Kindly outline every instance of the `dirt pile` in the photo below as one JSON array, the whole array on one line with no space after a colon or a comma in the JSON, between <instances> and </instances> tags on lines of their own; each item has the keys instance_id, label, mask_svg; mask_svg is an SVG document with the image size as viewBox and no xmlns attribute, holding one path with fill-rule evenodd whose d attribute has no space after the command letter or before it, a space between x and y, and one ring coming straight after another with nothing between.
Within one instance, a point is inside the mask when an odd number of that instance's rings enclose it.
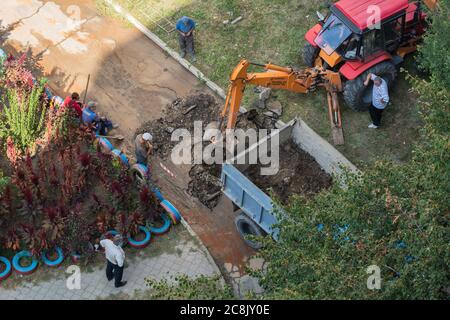
<instances>
[{"instance_id":1,"label":"dirt pile","mask_svg":"<svg viewBox=\"0 0 450 320\"><path fill-rule=\"evenodd\" d=\"M290 196L294 194L299 194L305 196L311 196L326 188L330 187L333 179L321 168L314 158L290 141L282 146L280 150L280 171L275 175L270 175L266 176L260 175L260 165L251 165L245 170L244 174L257 186L263 191L267 191L271 190L280 199L283 204L287 204Z\"/></svg>"},{"instance_id":2,"label":"dirt pile","mask_svg":"<svg viewBox=\"0 0 450 320\"><path fill-rule=\"evenodd\" d=\"M201 94L189 96L185 98L179 98L167 105L162 117L156 120L147 122L136 131L136 135L145 132L150 132L153 136L153 144L155 152L162 158L166 158L170 157L170 153L173 148L178 142L172 142L171 137L174 130L182 128L192 132L194 128L194 121L203 121L204 126L213 121L217 120L219 113L220 107L213 96L201 93Z\"/></svg>"}]
</instances>

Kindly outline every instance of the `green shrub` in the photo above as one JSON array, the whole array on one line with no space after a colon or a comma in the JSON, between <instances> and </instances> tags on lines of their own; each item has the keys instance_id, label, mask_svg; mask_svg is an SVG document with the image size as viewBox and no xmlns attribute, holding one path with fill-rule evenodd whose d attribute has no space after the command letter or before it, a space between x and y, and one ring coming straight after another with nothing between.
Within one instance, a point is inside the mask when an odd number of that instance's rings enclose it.
<instances>
[{"instance_id":1,"label":"green shrub","mask_svg":"<svg viewBox=\"0 0 450 320\"><path fill-rule=\"evenodd\" d=\"M44 84L42 83L32 88L30 92L24 90L14 89L8 89L2 102L3 106L3 111L0 118L0 136L4 141L9 135L13 139L15 146L24 152L28 149L33 147L36 140L42 133L45 129L44 124L47 110L43 99Z\"/></svg>"}]
</instances>

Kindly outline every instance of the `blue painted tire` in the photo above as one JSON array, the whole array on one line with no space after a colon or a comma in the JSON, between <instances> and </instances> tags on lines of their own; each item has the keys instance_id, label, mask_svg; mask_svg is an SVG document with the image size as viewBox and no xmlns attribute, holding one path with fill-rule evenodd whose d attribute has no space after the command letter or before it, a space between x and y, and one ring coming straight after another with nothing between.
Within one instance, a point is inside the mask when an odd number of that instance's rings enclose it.
<instances>
[{"instance_id":1,"label":"blue painted tire","mask_svg":"<svg viewBox=\"0 0 450 320\"><path fill-rule=\"evenodd\" d=\"M7 258L0 256L0 263L4 264L6 267L4 271L0 273L0 281L7 279L11 274L12 268L12 266L10 262Z\"/></svg>"},{"instance_id":2,"label":"blue painted tire","mask_svg":"<svg viewBox=\"0 0 450 320\"><path fill-rule=\"evenodd\" d=\"M157 235L161 235L169 231L172 221L166 214L162 214L161 216L164 222L162 226L158 228L156 227L150 227L149 229L151 233Z\"/></svg>"},{"instance_id":3,"label":"blue painted tire","mask_svg":"<svg viewBox=\"0 0 450 320\"><path fill-rule=\"evenodd\" d=\"M50 101L53 97L53 95L51 91L47 85L46 85L44 90L45 94Z\"/></svg>"},{"instance_id":4,"label":"blue painted tire","mask_svg":"<svg viewBox=\"0 0 450 320\"><path fill-rule=\"evenodd\" d=\"M28 266L23 268L20 264L20 260L25 257L32 257L32 255L30 251L24 250L18 253L13 257L12 262L13 267L16 272L23 275L31 274L32 273L37 269L38 265L38 260L34 258L33 257L32 263Z\"/></svg>"},{"instance_id":5,"label":"blue painted tire","mask_svg":"<svg viewBox=\"0 0 450 320\"><path fill-rule=\"evenodd\" d=\"M140 249L145 248L150 243L151 239L151 233L146 227L142 226L140 226L139 229L141 232L145 233L145 237L142 241L138 241L134 240L130 235L128 238L128 242L133 248Z\"/></svg>"},{"instance_id":6,"label":"blue painted tire","mask_svg":"<svg viewBox=\"0 0 450 320\"><path fill-rule=\"evenodd\" d=\"M152 186L151 188L152 192L156 195L157 199L162 202L162 201L166 200L165 199L162 194L160 190L156 186Z\"/></svg>"},{"instance_id":7,"label":"blue painted tire","mask_svg":"<svg viewBox=\"0 0 450 320\"><path fill-rule=\"evenodd\" d=\"M59 107L60 106L64 103L64 99L59 96L53 96L52 98L54 105Z\"/></svg>"},{"instance_id":8,"label":"blue painted tire","mask_svg":"<svg viewBox=\"0 0 450 320\"><path fill-rule=\"evenodd\" d=\"M54 248L58 255L58 256L55 260L51 260L45 255L49 252L48 251L44 251L41 256L42 259L45 265L55 268L61 265L64 260L64 256L63 251L60 247L56 247Z\"/></svg>"},{"instance_id":9,"label":"blue painted tire","mask_svg":"<svg viewBox=\"0 0 450 320\"><path fill-rule=\"evenodd\" d=\"M103 152L108 154L111 153L114 149L114 147L109 140L103 137L99 138L97 138L96 141L100 147L102 151Z\"/></svg>"},{"instance_id":10,"label":"blue painted tire","mask_svg":"<svg viewBox=\"0 0 450 320\"><path fill-rule=\"evenodd\" d=\"M135 163L131 168L132 175L137 182L142 185L143 184L144 184L148 181L149 177L149 171L148 167L140 163Z\"/></svg>"},{"instance_id":11,"label":"blue painted tire","mask_svg":"<svg viewBox=\"0 0 450 320\"><path fill-rule=\"evenodd\" d=\"M118 157L122 164L126 165L127 167L131 166L129 164L128 158L120 151L121 150L115 149L113 151L112 149L112 154L117 157Z\"/></svg>"},{"instance_id":12,"label":"blue painted tire","mask_svg":"<svg viewBox=\"0 0 450 320\"><path fill-rule=\"evenodd\" d=\"M180 212L167 200L165 199L160 203L163 208L164 208L168 215L174 225L178 224L181 220L181 216Z\"/></svg>"}]
</instances>

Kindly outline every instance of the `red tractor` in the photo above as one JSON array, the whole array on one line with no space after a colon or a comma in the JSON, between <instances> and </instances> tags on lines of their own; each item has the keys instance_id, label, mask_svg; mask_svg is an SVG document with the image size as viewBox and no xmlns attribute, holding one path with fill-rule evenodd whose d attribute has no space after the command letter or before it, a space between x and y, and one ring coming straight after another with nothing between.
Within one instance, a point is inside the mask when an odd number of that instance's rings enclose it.
<instances>
[{"instance_id":1,"label":"red tractor","mask_svg":"<svg viewBox=\"0 0 450 320\"><path fill-rule=\"evenodd\" d=\"M406 55L415 51L420 40L426 29L426 15L423 9L423 3L430 9L434 9L437 5L437 0L414 1L402 0L340 0L331 6L329 15L325 18L318 12L319 23L309 30L305 36L307 43L303 50L303 61L309 67L319 67L337 72L341 75L343 83L343 93L346 104L351 108L358 111L366 110L370 106L372 88L363 86L368 73L377 74L387 81L391 87L397 78L397 67L403 60Z\"/></svg>"}]
</instances>

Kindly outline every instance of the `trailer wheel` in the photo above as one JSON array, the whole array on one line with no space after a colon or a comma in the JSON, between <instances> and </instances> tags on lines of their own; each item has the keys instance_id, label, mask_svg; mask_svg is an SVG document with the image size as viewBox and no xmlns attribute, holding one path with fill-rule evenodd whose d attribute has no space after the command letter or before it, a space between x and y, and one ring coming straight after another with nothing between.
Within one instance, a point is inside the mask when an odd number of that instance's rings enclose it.
<instances>
[{"instance_id":1,"label":"trailer wheel","mask_svg":"<svg viewBox=\"0 0 450 320\"><path fill-rule=\"evenodd\" d=\"M388 61L386 61L376 65L360 75L356 79L348 81L345 83L343 96L347 106L356 111L365 111L371 106L372 100L373 83L366 87L364 83L369 73L376 74L385 80L390 88L393 86L397 77L397 69L394 64Z\"/></svg>"},{"instance_id":2,"label":"trailer wheel","mask_svg":"<svg viewBox=\"0 0 450 320\"><path fill-rule=\"evenodd\" d=\"M307 42L304 46L302 52L302 56L304 64L309 67L313 67L315 66L315 62L319 52L319 47L314 47L309 43Z\"/></svg>"},{"instance_id":3,"label":"trailer wheel","mask_svg":"<svg viewBox=\"0 0 450 320\"><path fill-rule=\"evenodd\" d=\"M262 244L258 242L247 239L247 236L251 235L256 236L265 236L266 233L252 220L244 214L242 213L235 218L235 224L238 231L241 236L247 245L248 245L252 248L257 250L261 248Z\"/></svg>"}]
</instances>

